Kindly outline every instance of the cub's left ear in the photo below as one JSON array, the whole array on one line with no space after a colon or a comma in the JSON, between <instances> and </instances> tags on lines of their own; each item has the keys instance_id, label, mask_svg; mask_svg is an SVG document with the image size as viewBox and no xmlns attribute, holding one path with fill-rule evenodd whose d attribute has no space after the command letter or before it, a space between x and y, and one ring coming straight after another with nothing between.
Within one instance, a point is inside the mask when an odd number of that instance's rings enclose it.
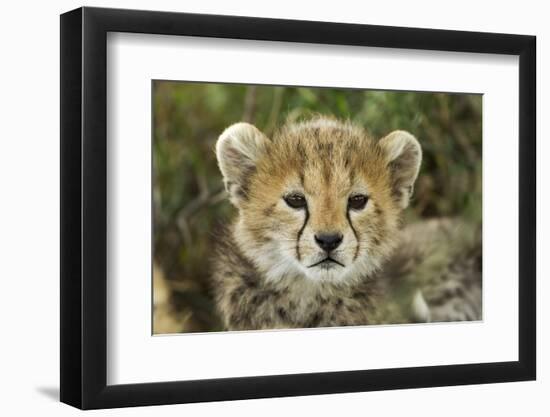
<instances>
[{"instance_id":1,"label":"cub's left ear","mask_svg":"<svg viewBox=\"0 0 550 417\"><path fill-rule=\"evenodd\" d=\"M399 206L404 209L408 206L410 198L413 192L414 183L418 175L422 158L422 151L420 145L415 137L406 131L397 130L384 137L379 142L386 156L387 163L391 173L392 183L392 194Z\"/></svg>"},{"instance_id":2,"label":"cub's left ear","mask_svg":"<svg viewBox=\"0 0 550 417\"><path fill-rule=\"evenodd\" d=\"M269 139L259 130L254 126L250 124L241 122L232 125L223 132L216 143L216 154L219 167L224 179L225 188L229 194L231 201L238 209L242 202L247 199L248 187L250 179L255 170L257 161L264 155Z\"/></svg>"}]
</instances>

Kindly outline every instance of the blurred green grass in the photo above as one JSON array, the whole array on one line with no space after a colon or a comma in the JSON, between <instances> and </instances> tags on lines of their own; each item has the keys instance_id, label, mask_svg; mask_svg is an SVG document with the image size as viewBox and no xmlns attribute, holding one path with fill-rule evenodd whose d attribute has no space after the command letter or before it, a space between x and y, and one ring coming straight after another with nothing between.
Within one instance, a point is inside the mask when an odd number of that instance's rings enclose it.
<instances>
[{"instance_id":1,"label":"blurred green grass","mask_svg":"<svg viewBox=\"0 0 550 417\"><path fill-rule=\"evenodd\" d=\"M407 220L435 217L458 217L477 222L481 220L482 162L482 95L317 88L256 86L153 81L153 144L154 260L170 288L168 317L178 325L155 327L155 333L219 330L220 326L208 290L209 259L213 245L213 232L219 223L224 224L236 213L225 198L214 152L215 143L220 133L230 124L240 121L251 122L269 136L280 124L302 120L314 114L322 114L350 120L365 127L372 137L379 138L396 129L408 130L418 138L424 151L422 166L411 207L407 210Z\"/></svg>"}]
</instances>

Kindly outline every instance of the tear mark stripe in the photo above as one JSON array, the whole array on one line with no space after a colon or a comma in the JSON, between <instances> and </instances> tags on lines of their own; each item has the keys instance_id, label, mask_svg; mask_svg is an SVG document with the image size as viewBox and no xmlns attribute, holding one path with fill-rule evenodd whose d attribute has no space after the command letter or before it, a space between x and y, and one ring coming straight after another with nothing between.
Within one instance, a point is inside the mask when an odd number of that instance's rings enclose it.
<instances>
[{"instance_id":1,"label":"tear mark stripe","mask_svg":"<svg viewBox=\"0 0 550 417\"><path fill-rule=\"evenodd\" d=\"M357 243L356 244L356 248L353 260L354 261L357 259L359 251L359 237L357 232L353 225L350 215L350 211L349 208L346 212L346 217L350 227L353 233Z\"/></svg>"},{"instance_id":2,"label":"tear mark stripe","mask_svg":"<svg viewBox=\"0 0 550 417\"><path fill-rule=\"evenodd\" d=\"M301 237L309 219L309 211L307 207L305 207L305 219L303 224L297 234L296 247L297 258L300 262L301 256L299 246Z\"/></svg>"}]
</instances>

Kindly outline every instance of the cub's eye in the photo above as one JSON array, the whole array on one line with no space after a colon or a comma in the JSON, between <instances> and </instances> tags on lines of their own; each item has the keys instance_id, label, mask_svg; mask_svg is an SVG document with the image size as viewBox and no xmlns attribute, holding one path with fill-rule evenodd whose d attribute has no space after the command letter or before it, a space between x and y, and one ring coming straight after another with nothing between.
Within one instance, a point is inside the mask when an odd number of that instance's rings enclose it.
<instances>
[{"instance_id":1,"label":"cub's eye","mask_svg":"<svg viewBox=\"0 0 550 417\"><path fill-rule=\"evenodd\" d=\"M348 202L348 207L351 209L355 210L359 210L363 209L366 205L369 198L365 195L359 194L358 195L354 195L349 197Z\"/></svg>"},{"instance_id":2,"label":"cub's eye","mask_svg":"<svg viewBox=\"0 0 550 417\"><path fill-rule=\"evenodd\" d=\"M303 208L307 206L307 200L306 202L305 196L302 195L297 193L293 193L285 196L283 198L288 206L289 206L296 209Z\"/></svg>"}]
</instances>

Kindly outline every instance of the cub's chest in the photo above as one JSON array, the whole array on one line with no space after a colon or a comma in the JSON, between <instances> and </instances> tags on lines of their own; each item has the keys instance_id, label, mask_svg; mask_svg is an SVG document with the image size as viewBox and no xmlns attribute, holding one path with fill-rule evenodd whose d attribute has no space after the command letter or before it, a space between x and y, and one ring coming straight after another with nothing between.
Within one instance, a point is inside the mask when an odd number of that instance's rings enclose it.
<instances>
[{"instance_id":1,"label":"cub's chest","mask_svg":"<svg viewBox=\"0 0 550 417\"><path fill-rule=\"evenodd\" d=\"M309 294L302 296L298 293L294 295L298 298L295 320L302 327L321 327L355 325L364 325L369 324L369 316L372 311L373 295L367 288L359 287L360 288L331 289L325 293L321 292L314 294Z\"/></svg>"},{"instance_id":2,"label":"cub's chest","mask_svg":"<svg viewBox=\"0 0 550 417\"><path fill-rule=\"evenodd\" d=\"M372 299L372 293L363 287L345 289L334 287L317 287L307 284L294 283L287 286L261 285L239 285L227 294L224 301L220 304L225 307L224 315L228 329L241 329L296 328L356 325L369 324L369 317Z\"/></svg>"}]
</instances>

